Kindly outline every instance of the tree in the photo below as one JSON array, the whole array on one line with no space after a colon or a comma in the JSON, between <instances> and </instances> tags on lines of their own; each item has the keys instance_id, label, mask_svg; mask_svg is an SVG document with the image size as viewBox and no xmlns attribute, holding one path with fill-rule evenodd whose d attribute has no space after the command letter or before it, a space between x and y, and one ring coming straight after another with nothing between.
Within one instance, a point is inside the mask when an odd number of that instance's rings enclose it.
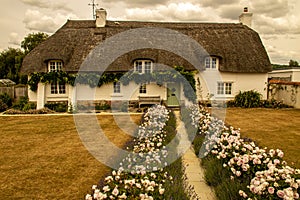
<instances>
[{"instance_id":1,"label":"tree","mask_svg":"<svg viewBox=\"0 0 300 200\"><path fill-rule=\"evenodd\" d=\"M289 63L289 67L299 67L299 66L298 62L294 60L290 60Z\"/></svg>"},{"instance_id":2,"label":"tree","mask_svg":"<svg viewBox=\"0 0 300 200\"><path fill-rule=\"evenodd\" d=\"M21 48L23 48L25 52L26 55L32 50L39 44L44 41L50 36L45 33L39 32L37 33L31 33L27 35L21 43Z\"/></svg>"},{"instance_id":3,"label":"tree","mask_svg":"<svg viewBox=\"0 0 300 200\"><path fill-rule=\"evenodd\" d=\"M21 49L9 48L7 49L9 50L5 50L0 53L0 78L6 78L11 80L17 83L19 83L20 79L20 74L19 74L23 59L25 55Z\"/></svg>"}]
</instances>

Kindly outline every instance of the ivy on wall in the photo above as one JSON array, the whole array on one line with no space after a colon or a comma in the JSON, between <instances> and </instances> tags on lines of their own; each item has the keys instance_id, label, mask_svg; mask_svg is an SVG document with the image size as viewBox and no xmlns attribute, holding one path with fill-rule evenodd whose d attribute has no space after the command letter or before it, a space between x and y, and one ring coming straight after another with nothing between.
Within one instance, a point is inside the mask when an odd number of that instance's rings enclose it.
<instances>
[{"instance_id":1,"label":"ivy on wall","mask_svg":"<svg viewBox=\"0 0 300 200\"><path fill-rule=\"evenodd\" d=\"M106 72L102 74L94 73L83 73L75 74L64 72L52 72L44 73L46 72L38 73L32 73L28 82L29 87L30 85L30 90L37 91L38 85L39 82L47 84L55 83L64 84L68 84L73 86L76 84L83 84L88 85L92 88L96 87L100 87L105 84L120 81L124 85L128 85L132 81L138 84L146 83L155 82L159 85L163 85L163 83L168 82L173 82L182 83L185 97L191 101L195 102L196 98L195 92L196 90L194 75L194 71L187 71L182 67L177 67L176 65L175 70L177 71L157 71L150 73L140 74L136 72L132 72L124 73L125 72L112 73Z\"/></svg>"}]
</instances>

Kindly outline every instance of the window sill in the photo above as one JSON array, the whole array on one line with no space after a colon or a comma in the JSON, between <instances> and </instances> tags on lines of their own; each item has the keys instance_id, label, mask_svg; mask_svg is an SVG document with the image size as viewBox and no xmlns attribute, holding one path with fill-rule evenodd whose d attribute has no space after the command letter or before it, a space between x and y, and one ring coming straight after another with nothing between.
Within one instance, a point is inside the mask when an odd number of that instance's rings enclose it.
<instances>
[{"instance_id":1,"label":"window sill","mask_svg":"<svg viewBox=\"0 0 300 200\"><path fill-rule=\"evenodd\" d=\"M123 97L124 95L120 93L114 93L109 96L113 97Z\"/></svg>"},{"instance_id":2,"label":"window sill","mask_svg":"<svg viewBox=\"0 0 300 200\"><path fill-rule=\"evenodd\" d=\"M230 99L234 98L234 95L216 95L215 98L218 99Z\"/></svg>"},{"instance_id":3,"label":"window sill","mask_svg":"<svg viewBox=\"0 0 300 200\"><path fill-rule=\"evenodd\" d=\"M59 97L59 98L63 97L68 98L68 95L66 94L51 94L47 96L53 98Z\"/></svg>"}]
</instances>

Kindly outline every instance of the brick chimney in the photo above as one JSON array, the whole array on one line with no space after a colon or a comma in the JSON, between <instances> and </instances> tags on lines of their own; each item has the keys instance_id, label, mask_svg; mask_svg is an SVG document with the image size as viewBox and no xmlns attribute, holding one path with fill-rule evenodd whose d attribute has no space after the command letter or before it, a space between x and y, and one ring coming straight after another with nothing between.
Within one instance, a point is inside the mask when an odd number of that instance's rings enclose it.
<instances>
[{"instance_id":1,"label":"brick chimney","mask_svg":"<svg viewBox=\"0 0 300 200\"><path fill-rule=\"evenodd\" d=\"M105 9L101 8L99 9L97 9L96 12L96 27L105 27L106 23L107 13Z\"/></svg>"},{"instance_id":2,"label":"brick chimney","mask_svg":"<svg viewBox=\"0 0 300 200\"><path fill-rule=\"evenodd\" d=\"M252 23L252 19L253 13L251 13L248 11L248 7L246 7L245 6L244 11L239 17L239 22L243 24L244 25L248 25L246 26L251 27Z\"/></svg>"}]
</instances>

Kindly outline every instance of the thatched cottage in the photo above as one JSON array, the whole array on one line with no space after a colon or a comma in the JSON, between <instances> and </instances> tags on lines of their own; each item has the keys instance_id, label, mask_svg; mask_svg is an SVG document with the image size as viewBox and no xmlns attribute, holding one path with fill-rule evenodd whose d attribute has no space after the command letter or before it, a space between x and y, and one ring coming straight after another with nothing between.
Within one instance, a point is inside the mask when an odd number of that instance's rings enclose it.
<instances>
[{"instance_id":1,"label":"thatched cottage","mask_svg":"<svg viewBox=\"0 0 300 200\"><path fill-rule=\"evenodd\" d=\"M177 106L181 103L187 102L185 92L190 91L185 89L184 84L172 70L176 66L182 66L185 73L193 72L195 80L194 84L196 89L195 94L198 100L230 100L240 91L255 90L261 93L266 99L266 93L265 89L269 71L271 71L271 65L266 51L257 32L250 28L252 15L246 8L240 17L240 23L190 23L123 21L110 21L106 19L106 13L105 9L98 9L96 20L69 20L49 38L38 46L25 57L23 64L22 71L32 76L38 73L48 74L52 72L62 71L68 74L87 73L101 74L105 73L105 79L101 79L103 84L91 84L93 76L84 76L87 80L77 82L77 84L61 81L40 81L35 89L29 90L29 100L37 103L37 107L42 108L46 102L68 101L72 105L82 101L140 101L149 102L160 101L170 106ZM165 73L166 69L170 71L168 78L158 75ZM151 79L146 79L153 73L157 74ZM132 74L139 74L141 80L133 80L140 78ZM127 82L121 80L124 74ZM46 77L39 77L38 81Z\"/></svg>"}]
</instances>

